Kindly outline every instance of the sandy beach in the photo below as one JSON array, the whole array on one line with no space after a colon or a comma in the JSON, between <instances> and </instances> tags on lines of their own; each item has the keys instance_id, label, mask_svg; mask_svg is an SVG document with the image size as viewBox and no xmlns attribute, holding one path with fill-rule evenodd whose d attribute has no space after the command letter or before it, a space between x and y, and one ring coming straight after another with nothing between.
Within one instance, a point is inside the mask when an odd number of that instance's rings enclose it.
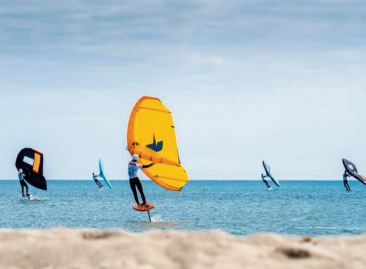
<instances>
[{"instance_id":1,"label":"sandy beach","mask_svg":"<svg viewBox=\"0 0 366 269\"><path fill-rule=\"evenodd\" d=\"M14 268L32 268L36 269L49 268L142 268L146 269L161 268L177 269L200 268L249 268L253 269L286 268L307 268L328 269L345 268L349 269L366 267L366 257L363 253L366 248L366 236L342 237L292 237L273 234L260 234L244 237L238 237L219 231L195 232L171 231L152 231L141 233L131 233L120 231L86 230L73 230L61 228L46 230L0 230L0 267L9 269Z\"/></svg>"}]
</instances>

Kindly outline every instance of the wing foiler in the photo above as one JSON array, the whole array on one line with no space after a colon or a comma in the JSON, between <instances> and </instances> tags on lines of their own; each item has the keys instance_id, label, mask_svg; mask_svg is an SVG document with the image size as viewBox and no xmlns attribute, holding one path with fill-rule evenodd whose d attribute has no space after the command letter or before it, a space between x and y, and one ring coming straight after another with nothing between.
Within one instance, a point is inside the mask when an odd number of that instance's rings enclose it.
<instances>
[{"instance_id":1,"label":"wing foiler","mask_svg":"<svg viewBox=\"0 0 366 269\"><path fill-rule=\"evenodd\" d=\"M345 170L344 174L343 175L343 182L344 186L347 191L351 191L351 189L348 182L348 177L353 177L363 184L366 185L366 176L360 175L356 167L353 163L346 159L342 159L342 162L344 166Z\"/></svg>"},{"instance_id":2,"label":"wing foiler","mask_svg":"<svg viewBox=\"0 0 366 269\"><path fill-rule=\"evenodd\" d=\"M127 135L127 147L131 155L138 154L140 158L138 163L147 164L152 162L157 163L153 166L148 168L142 169L146 176L160 186L168 190L176 191L180 191L189 180L188 175L186 171L180 162L177 144L176 134L172 114L166 106L157 98L144 96L137 102L132 111L130 117Z\"/></svg>"},{"instance_id":3,"label":"wing foiler","mask_svg":"<svg viewBox=\"0 0 366 269\"><path fill-rule=\"evenodd\" d=\"M280 185L279 181L275 179L272 175L270 171L270 168L268 164L264 161L262 161L262 162L265 172L266 175L264 177L269 177L272 181L277 187L280 187ZM263 176L261 177L263 178Z\"/></svg>"}]
</instances>

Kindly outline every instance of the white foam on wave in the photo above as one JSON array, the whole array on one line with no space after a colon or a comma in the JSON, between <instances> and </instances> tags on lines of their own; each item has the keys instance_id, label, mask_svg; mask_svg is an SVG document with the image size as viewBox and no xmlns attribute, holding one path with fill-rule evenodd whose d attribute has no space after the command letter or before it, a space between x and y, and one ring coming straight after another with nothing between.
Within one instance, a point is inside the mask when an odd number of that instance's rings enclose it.
<instances>
[{"instance_id":1,"label":"white foam on wave","mask_svg":"<svg viewBox=\"0 0 366 269\"><path fill-rule=\"evenodd\" d=\"M164 220L162 216L163 215L157 214L159 215L155 215L151 216L151 221L154 222L164 222Z\"/></svg>"}]
</instances>

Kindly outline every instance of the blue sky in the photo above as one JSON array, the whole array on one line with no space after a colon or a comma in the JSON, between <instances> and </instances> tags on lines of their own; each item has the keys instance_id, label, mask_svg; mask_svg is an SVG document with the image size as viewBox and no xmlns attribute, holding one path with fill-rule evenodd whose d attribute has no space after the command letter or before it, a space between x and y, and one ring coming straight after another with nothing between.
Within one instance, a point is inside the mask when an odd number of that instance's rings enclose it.
<instances>
[{"instance_id":1,"label":"blue sky","mask_svg":"<svg viewBox=\"0 0 366 269\"><path fill-rule=\"evenodd\" d=\"M17 152L23 147L33 147L45 153L45 175L50 178L89 178L100 156L104 161L107 174L112 178L126 178L126 166L129 156L125 148L127 122L131 108L141 95L158 96L174 113L182 161L192 178L199 179L257 178L261 172L261 160L265 159L272 167L273 173L281 178L340 178L342 171L340 159L346 157L355 162L361 172L366 170L365 144L366 128L364 121L366 94L366 3L362 1L325 0L313 1L222 1L218 0L172 1L2 1L0 9L0 121L2 129L0 144L0 178L16 178L14 163Z\"/></svg>"}]
</instances>

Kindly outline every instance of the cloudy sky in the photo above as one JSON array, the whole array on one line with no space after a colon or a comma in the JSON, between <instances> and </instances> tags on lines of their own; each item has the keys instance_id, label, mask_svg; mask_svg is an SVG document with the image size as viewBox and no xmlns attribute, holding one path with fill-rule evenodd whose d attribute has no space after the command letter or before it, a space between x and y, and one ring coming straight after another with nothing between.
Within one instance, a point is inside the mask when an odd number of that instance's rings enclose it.
<instances>
[{"instance_id":1,"label":"cloudy sky","mask_svg":"<svg viewBox=\"0 0 366 269\"><path fill-rule=\"evenodd\" d=\"M362 0L255 1L205 0L176 1L172 0L106 1L31 1L3 0L0 7L0 165L0 178L16 178L14 163L18 151L24 147L34 147L45 154L45 173L47 178L89 178L100 156L104 161L106 172L112 179L126 179L126 166L129 156L126 150L126 129L130 111L138 98L144 95L157 96L173 111L177 131L182 162L193 179L256 179L261 173L261 160L265 159L272 167L273 173L280 178L313 179L334 179L342 176L341 158L346 157L355 162L361 172L366 172L366 45L366 3Z\"/></svg>"}]
</instances>

